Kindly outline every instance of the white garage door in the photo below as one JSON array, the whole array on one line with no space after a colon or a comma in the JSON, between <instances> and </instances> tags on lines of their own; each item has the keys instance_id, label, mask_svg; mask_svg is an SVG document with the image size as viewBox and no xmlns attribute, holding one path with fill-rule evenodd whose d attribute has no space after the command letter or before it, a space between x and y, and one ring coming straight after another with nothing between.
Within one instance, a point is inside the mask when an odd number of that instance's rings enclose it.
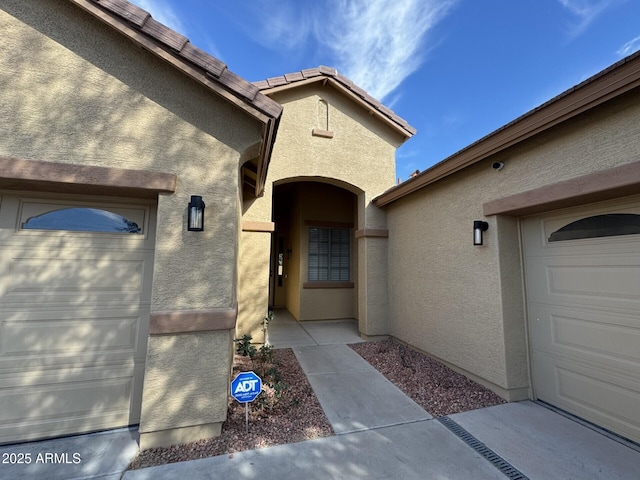
<instances>
[{"instance_id":1,"label":"white garage door","mask_svg":"<svg viewBox=\"0 0 640 480\"><path fill-rule=\"evenodd\" d=\"M0 443L5 443L106 429L138 423L140 410L148 327L155 228L155 207L148 202L89 201L72 197L39 198L34 196L0 193Z\"/></svg>"},{"instance_id":2,"label":"white garage door","mask_svg":"<svg viewBox=\"0 0 640 480\"><path fill-rule=\"evenodd\" d=\"M534 389L537 397L635 441L640 441L640 198L636 196L625 201L611 202L529 218L523 222L526 264L525 264Z\"/></svg>"}]
</instances>

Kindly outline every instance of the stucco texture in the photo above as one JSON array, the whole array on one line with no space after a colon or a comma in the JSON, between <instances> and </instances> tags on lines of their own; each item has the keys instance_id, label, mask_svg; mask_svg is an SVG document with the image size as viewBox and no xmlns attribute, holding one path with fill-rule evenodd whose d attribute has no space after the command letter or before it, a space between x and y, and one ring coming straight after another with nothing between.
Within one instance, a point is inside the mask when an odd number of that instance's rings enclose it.
<instances>
[{"instance_id":1,"label":"stucco texture","mask_svg":"<svg viewBox=\"0 0 640 480\"><path fill-rule=\"evenodd\" d=\"M53 0L15 1L2 1L0 18L3 46L0 52L0 155L39 161L164 172L177 175L175 194L159 196L151 311L204 310L233 307L236 301L240 199L238 172L243 152L256 150L255 145L261 141L261 124L243 111L139 47L67 1ZM193 426L224 420L231 362L230 331L150 337L142 410L142 431ZM186 232L186 209L191 195L201 195L206 203L204 232Z\"/></svg>"},{"instance_id":2,"label":"stucco texture","mask_svg":"<svg viewBox=\"0 0 640 480\"><path fill-rule=\"evenodd\" d=\"M257 122L167 65L92 19L69 2L57 1L3 2L0 23L5 46L0 53L0 91L0 120L4 126L0 135L0 155L37 160L176 173L178 180L175 195L161 197L159 202L153 304L153 310L208 308L232 305L235 300L233 262L237 252L237 232L238 164L241 153L260 140L260 129ZM207 205L205 212L205 233L186 232L186 208L190 195L202 195Z\"/></svg>"},{"instance_id":3,"label":"stucco texture","mask_svg":"<svg viewBox=\"0 0 640 480\"><path fill-rule=\"evenodd\" d=\"M613 102L591 111L397 201L386 207L389 230L389 286L392 335L447 362L480 380L505 397L513 400L528 395L529 379L527 357L524 296L518 218L507 216L483 217L482 204L489 201L637 160L640 154L640 94L628 94ZM484 246L472 245L473 220L487 220L490 228L484 234ZM504 162L505 168L497 173L490 165L497 160Z\"/></svg>"},{"instance_id":4,"label":"stucco texture","mask_svg":"<svg viewBox=\"0 0 640 480\"><path fill-rule=\"evenodd\" d=\"M355 211L352 219L354 230L366 228L386 228L386 213L371 203L372 198L394 185L395 176L395 150L406 138L332 87L319 82L270 94L272 98L283 105L284 110L269 169L264 196L245 204L242 217L247 220L272 221L274 195L279 185L290 182L309 181L328 183L355 194ZM350 291L300 290L301 285L307 280L303 243L309 240L303 235L305 218L299 217L300 226L292 237L296 242L295 258L289 261L290 266L295 265L298 271L287 278L296 282L296 286L289 285L286 292L288 308L297 319L314 319L354 316L360 319L360 329L365 333L373 328L376 332L387 329L387 312L381 310L386 305L386 277L375 277L363 283L361 269L368 265L386 263L386 245L370 249L367 239L353 239L352 279L356 287ZM258 278L250 277L251 268L241 257L240 288L267 288L269 284ZM253 331L262 317L254 314L253 318L239 315L239 331ZM267 304L259 297L254 298L261 304L246 310L254 312L267 311ZM248 257L252 259L262 256L268 263L271 250L264 249ZM312 134L315 129L331 132L332 138ZM368 294L371 288L385 297L383 301ZM326 310L329 305L343 305L339 310ZM325 205L325 212L331 212L339 217L339 213ZM250 287L251 282L260 281L262 285ZM367 302L371 302L372 308L367 308ZM386 239L375 242L385 243Z\"/></svg>"},{"instance_id":5,"label":"stucco texture","mask_svg":"<svg viewBox=\"0 0 640 480\"><path fill-rule=\"evenodd\" d=\"M167 335L153 336L149 337L149 353L147 357L145 390L142 405L142 409L145 414L140 424L140 433L159 431L201 424L222 423L226 418L229 378L229 364L215 360L220 357L232 357L232 344L229 331L220 332L203 332L195 334Z\"/></svg>"}]
</instances>

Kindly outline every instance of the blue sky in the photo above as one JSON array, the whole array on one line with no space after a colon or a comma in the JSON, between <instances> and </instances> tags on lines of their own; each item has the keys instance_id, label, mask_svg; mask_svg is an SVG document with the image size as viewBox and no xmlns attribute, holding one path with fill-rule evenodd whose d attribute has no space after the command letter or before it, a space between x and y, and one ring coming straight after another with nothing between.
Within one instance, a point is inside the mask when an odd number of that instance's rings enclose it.
<instances>
[{"instance_id":1,"label":"blue sky","mask_svg":"<svg viewBox=\"0 0 640 480\"><path fill-rule=\"evenodd\" d=\"M321 65L334 67L404 118L419 131L397 151L397 175L405 180L412 171L425 169L612 64L640 49L640 1L634 0L218 0L133 0L157 20L186 35L193 43L225 62L232 71L251 81L258 80Z\"/></svg>"}]
</instances>

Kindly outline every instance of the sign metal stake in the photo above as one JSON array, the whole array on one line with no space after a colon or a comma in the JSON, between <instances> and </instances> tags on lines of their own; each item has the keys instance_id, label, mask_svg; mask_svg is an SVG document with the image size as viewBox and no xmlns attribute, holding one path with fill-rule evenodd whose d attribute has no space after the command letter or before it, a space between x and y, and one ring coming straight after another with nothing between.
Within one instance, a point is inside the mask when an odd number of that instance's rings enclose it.
<instances>
[{"instance_id":1,"label":"sign metal stake","mask_svg":"<svg viewBox=\"0 0 640 480\"><path fill-rule=\"evenodd\" d=\"M231 383L231 396L240 403L245 403L245 433L248 433L248 403L253 401L261 392L262 388L262 380L254 372L250 371L250 372L240 372Z\"/></svg>"}]
</instances>

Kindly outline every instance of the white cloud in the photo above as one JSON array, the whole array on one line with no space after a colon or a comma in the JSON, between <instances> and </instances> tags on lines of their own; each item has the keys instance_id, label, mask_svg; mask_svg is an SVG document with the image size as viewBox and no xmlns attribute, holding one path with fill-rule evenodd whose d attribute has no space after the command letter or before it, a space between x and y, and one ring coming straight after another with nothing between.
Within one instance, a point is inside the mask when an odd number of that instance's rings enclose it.
<instances>
[{"instance_id":1,"label":"white cloud","mask_svg":"<svg viewBox=\"0 0 640 480\"><path fill-rule=\"evenodd\" d=\"M616 53L622 57L625 57L634 53L640 49L640 36L638 36L633 39L625 43Z\"/></svg>"},{"instance_id":2,"label":"white cloud","mask_svg":"<svg viewBox=\"0 0 640 480\"><path fill-rule=\"evenodd\" d=\"M374 97L383 100L396 89L406 78L420 67L429 49L426 39L428 33L450 10L460 0L328 0L312 3L289 0L257 0L252 6L252 15L262 28L247 32L257 41L272 49L286 50L288 55L307 47L310 39L315 40L316 56L329 66L334 67ZM315 65L304 65L305 69Z\"/></svg>"},{"instance_id":3,"label":"white cloud","mask_svg":"<svg viewBox=\"0 0 640 480\"><path fill-rule=\"evenodd\" d=\"M374 97L382 100L397 88L406 78L420 67L429 48L426 44L426 35L450 10L457 0L334 0L331 7L325 11L331 12L330 18L316 18L314 31L318 41L332 52L337 58L336 68Z\"/></svg>"},{"instance_id":4,"label":"white cloud","mask_svg":"<svg viewBox=\"0 0 640 480\"><path fill-rule=\"evenodd\" d=\"M580 35L591 23L591 22L607 8L617 1L615 0L558 0L561 5L577 18L577 23L572 26L571 35L576 36Z\"/></svg>"}]
</instances>

